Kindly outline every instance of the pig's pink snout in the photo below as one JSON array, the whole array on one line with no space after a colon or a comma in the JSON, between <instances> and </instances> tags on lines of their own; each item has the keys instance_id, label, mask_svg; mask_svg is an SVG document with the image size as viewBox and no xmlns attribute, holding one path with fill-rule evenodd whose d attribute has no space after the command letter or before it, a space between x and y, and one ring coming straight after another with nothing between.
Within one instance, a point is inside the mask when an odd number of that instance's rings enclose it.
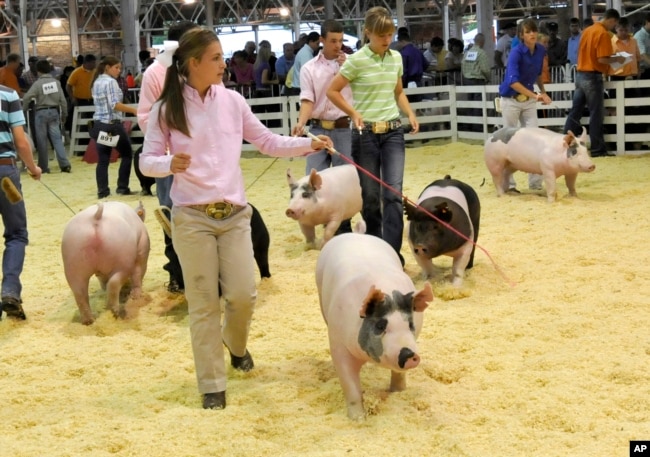
<instances>
[{"instance_id":1,"label":"pig's pink snout","mask_svg":"<svg viewBox=\"0 0 650 457\"><path fill-rule=\"evenodd\" d=\"M285 211L286 216L293 219L297 220L299 217L298 211L294 211L293 209L289 208Z\"/></svg>"},{"instance_id":2,"label":"pig's pink snout","mask_svg":"<svg viewBox=\"0 0 650 457\"><path fill-rule=\"evenodd\" d=\"M420 359L419 355L415 353L409 348L403 348L400 350L398 362L400 368L407 369L415 368L419 365Z\"/></svg>"},{"instance_id":3,"label":"pig's pink snout","mask_svg":"<svg viewBox=\"0 0 650 457\"><path fill-rule=\"evenodd\" d=\"M587 167L586 171L589 172L593 172L595 170L596 166L595 164L592 164L588 167Z\"/></svg>"}]
</instances>

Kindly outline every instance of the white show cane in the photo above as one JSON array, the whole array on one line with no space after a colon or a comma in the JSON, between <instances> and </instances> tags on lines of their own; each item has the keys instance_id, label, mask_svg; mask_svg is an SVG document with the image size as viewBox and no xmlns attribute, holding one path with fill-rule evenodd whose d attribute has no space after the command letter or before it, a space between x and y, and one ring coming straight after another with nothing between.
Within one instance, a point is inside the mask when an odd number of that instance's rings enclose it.
<instances>
[{"instance_id":1,"label":"white show cane","mask_svg":"<svg viewBox=\"0 0 650 457\"><path fill-rule=\"evenodd\" d=\"M310 138L313 140L318 141L322 141L322 140L308 131L306 131L305 134ZM340 155L340 154L337 150L332 147L327 147L326 145L325 149L326 149L331 153L334 155Z\"/></svg>"}]
</instances>

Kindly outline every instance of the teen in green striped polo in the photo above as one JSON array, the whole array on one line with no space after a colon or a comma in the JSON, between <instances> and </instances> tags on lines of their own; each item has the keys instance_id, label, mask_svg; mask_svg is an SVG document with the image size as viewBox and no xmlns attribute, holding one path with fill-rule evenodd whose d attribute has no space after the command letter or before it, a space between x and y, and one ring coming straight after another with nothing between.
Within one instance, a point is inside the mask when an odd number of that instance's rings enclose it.
<instances>
[{"instance_id":1,"label":"teen in green striped polo","mask_svg":"<svg viewBox=\"0 0 650 457\"><path fill-rule=\"evenodd\" d=\"M352 118L352 157L359 166L382 180L400 194L387 190L383 192L379 183L364 173L359 173L363 199L362 216L367 226L366 233L382 238L395 249L403 265L404 259L400 252L404 225L401 195L403 180L405 155L404 134L400 124L400 111L408 117L412 133L419 131L419 124L403 90L401 78L403 71L401 53L389 49L395 28L390 12L382 7L373 7L366 12L364 30L368 43L353 55L349 56L339 72L334 78L327 93L328 99ZM346 102L340 91L349 83L353 94L353 106Z\"/></svg>"}]
</instances>

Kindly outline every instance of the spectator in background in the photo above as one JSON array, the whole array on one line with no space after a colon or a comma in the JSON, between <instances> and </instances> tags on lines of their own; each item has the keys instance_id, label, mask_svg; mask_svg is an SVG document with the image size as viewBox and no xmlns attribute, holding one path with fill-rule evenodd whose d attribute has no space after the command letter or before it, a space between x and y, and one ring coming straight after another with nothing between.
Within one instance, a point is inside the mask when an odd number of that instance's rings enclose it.
<instances>
[{"instance_id":1,"label":"spectator in background","mask_svg":"<svg viewBox=\"0 0 650 457\"><path fill-rule=\"evenodd\" d=\"M463 78L463 84L475 86L484 85L490 81L491 71L487 54L483 49L485 42L485 36L481 33L477 33L474 40L474 45L465 52L461 66L461 70ZM473 117L478 117L482 115L481 108L471 108L466 112ZM474 101L480 101L482 98L480 94L476 93L469 93L469 100ZM482 126L475 124L471 124L469 128L474 131L483 131Z\"/></svg>"},{"instance_id":2,"label":"spectator in background","mask_svg":"<svg viewBox=\"0 0 650 457\"><path fill-rule=\"evenodd\" d=\"M284 85L286 80L287 75L294 63L295 57L293 43L284 43L283 48L283 55L278 58L275 65L276 73L279 83L282 87L281 94L284 95L286 90Z\"/></svg>"},{"instance_id":3,"label":"spectator in background","mask_svg":"<svg viewBox=\"0 0 650 457\"><path fill-rule=\"evenodd\" d=\"M270 97L273 95L272 86L278 83L278 79L274 75L270 65L269 60L272 54L270 42L264 41L260 43L255 64L254 64L253 69L255 81L255 97Z\"/></svg>"},{"instance_id":4,"label":"spectator in background","mask_svg":"<svg viewBox=\"0 0 650 457\"><path fill-rule=\"evenodd\" d=\"M404 44L403 40L400 39L401 36L407 36L409 35L408 28L404 27L399 27L397 30L396 39L391 44L389 48L392 50L400 51Z\"/></svg>"},{"instance_id":5,"label":"spectator in background","mask_svg":"<svg viewBox=\"0 0 650 457\"><path fill-rule=\"evenodd\" d=\"M71 103L71 109L75 106L89 106L93 105L92 94L92 83L94 79L96 64L96 57L92 54L88 54L84 56L82 65L73 71L67 81L67 90Z\"/></svg>"},{"instance_id":6,"label":"spectator in background","mask_svg":"<svg viewBox=\"0 0 650 457\"><path fill-rule=\"evenodd\" d=\"M549 65L549 59L547 53L544 57L541 76L541 81L545 84L551 83L551 77ZM543 46L548 51L549 38L550 37L546 34L541 31L538 35L537 42Z\"/></svg>"},{"instance_id":7,"label":"spectator in background","mask_svg":"<svg viewBox=\"0 0 650 457\"><path fill-rule=\"evenodd\" d=\"M31 56L28 60L28 64L29 68L23 72L22 76L25 86L25 90L28 90L32 85L38 78L39 76L38 72L36 68L36 64L39 59L35 56Z\"/></svg>"},{"instance_id":8,"label":"spectator in background","mask_svg":"<svg viewBox=\"0 0 650 457\"><path fill-rule=\"evenodd\" d=\"M615 29L616 33L611 40L614 53L625 52L631 55L631 61L619 68L615 69L610 65L608 74L610 75L612 80L632 79L638 75L639 69L639 63L641 59L640 54L640 50L636 40L630 33L630 29L629 20L625 17L621 17L618 22Z\"/></svg>"},{"instance_id":9,"label":"spectator in background","mask_svg":"<svg viewBox=\"0 0 650 457\"><path fill-rule=\"evenodd\" d=\"M257 47L254 41L248 41L245 45L244 50L243 50L246 55L246 61L252 65L255 63L257 57L256 53L256 49Z\"/></svg>"},{"instance_id":10,"label":"spectator in background","mask_svg":"<svg viewBox=\"0 0 650 457\"><path fill-rule=\"evenodd\" d=\"M570 19L569 26L570 35L567 41L567 59L571 65L577 65L578 53L578 48L581 35L580 23L579 19L574 17Z\"/></svg>"},{"instance_id":11,"label":"spectator in background","mask_svg":"<svg viewBox=\"0 0 650 457\"><path fill-rule=\"evenodd\" d=\"M398 39L400 46L399 52L402 56L402 63L403 67L402 82L403 88L414 87L421 87L423 73L427 67L427 63L422 52L410 41L410 37L408 31L404 28L400 28ZM416 102L421 100L422 95L408 95L409 102Z\"/></svg>"},{"instance_id":12,"label":"spectator in background","mask_svg":"<svg viewBox=\"0 0 650 457\"><path fill-rule=\"evenodd\" d=\"M319 48L320 42L320 34L317 32L311 32L307 37L306 43L300 50L296 56L293 67L292 83L292 87L289 95L299 95L300 91L300 71L302 66L307 62L312 59Z\"/></svg>"},{"instance_id":13,"label":"spectator in background","mask_svg":"<svg viewBox=\"0 0 650 457\"><path fill-rule=\"evenodd\" d=\"M24 106L28 106L30 102L34 101L34 126L38 156L38 165L44 173L50 173L49 165L48 140L52 143L60 170L65 173L70 173L71 166L66 154L60 129L61 117L67 115L67 103L60 82L51 75L51 66L48 61L43 59L37 62L36 66L39 77L26 93L23 100Z\"/></svg>"},{"instance_id":14,"label":"spectator in background","mask_svg":"<svg viewBox=\"0 0 650 457\"><path fill-rule=\"evenodd\" d=\"M10 88L16 91L21 99L24 93L20 86L17 73L19 71L21 64L21 58L19 54L13 53L7 56L6 64L0 70L0 84Z\"/></svg>"},{"instance_id":15,"label":"spectator in background","mask_svg":"<svg viewBox=\"0 0 650 457\"><path fill-rule=\"evenodd\" d=\"M639 69L642 79L650 79L650 13L646 15L644 25L635 33L634 37L637 43L640 53ZM646 88L642 91L647 94L650 90Z\"/></svg>"},{"instance_id":16,"label":"spectator in background","mask_svg":"<svg viewBox=\"0 0 650 457\"><path fill-rule=\"evenodd\" d=\"M450 38L448 41L448 45L449 51L445 57L445 66L447 71L453 71L460 70L463 58L464 41L456 38Z\"/></svg>"},{"instance_id":17,"label":"spectator in background","mask_svg":"<svg viewBox=\"0 0 650 457\"><path fill-rule=\"evenodd\" d=\"M494 56L494 65L498 68L505 68L507 63L510 52L513 39L517 33L517 24L514 22L508 22L503 26L502 31L504 31L503 35L497 40Z\"/></svg>"},{"instance_id":18,"label":"spectator in background","mask_svg":"<svg viewBox=\"0 0 650 457\"><path fill-rule=\"evenodd\" d=\"M592 25L594 25L594 20L590 17L583 19L583 29L588 27Z\"/></svg>"},{"instance_id":19,"label":"spectator in background","mask_svg":"<svg viewBox=\"0 0 650 457\"><path fill-rule=\"evenodd\" d=\"M558 37L558 24L555 22L547 22L546 27L548 34L548 40L547 53L549 66L563 66L567 61L567 42Z\"/></svg>"},{"instance_id":20,"label":"spectator in background","mask_svg":"<svg viewBox=\"0 0 650 457\"><path fill-rule=\"evenodd\" d=\"M431 40L430 44L429 49L424 52L424 57L428 64L427 69L428 72L445 71L445 57L447 52L444 48L444 42L441 37L434 36Z\"/></svg>"},{"instance_id":21,"label":"spectator in background","mask_svg":"<svg viewBox=\"0 0 650 457\"><path fill-rule=\"evenodd\" d=\"M248 98L252 95L252 87L254 83L254 73L253 64L249 63L247 59L247 55L245 51L236 51L233 55L231 65L232 74L231 77L237 83L238 87L242 94L244 96Z\"/></svg>"}]
</instances>

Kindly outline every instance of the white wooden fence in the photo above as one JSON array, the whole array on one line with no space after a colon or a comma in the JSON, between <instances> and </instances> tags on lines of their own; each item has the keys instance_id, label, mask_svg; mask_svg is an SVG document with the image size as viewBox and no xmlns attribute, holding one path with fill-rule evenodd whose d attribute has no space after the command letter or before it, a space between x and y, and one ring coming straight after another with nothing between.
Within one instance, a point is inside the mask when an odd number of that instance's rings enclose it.
<instances>
[{"instance_id":1,"label":"white wooden fence","mask_svg":"<svg viewBox=\"0 0 650 457\"><path fill-rule=\"evenodd\" d=\"M409 95L419 95L423 100L410 104L417 114L420 130L417 134L406 134L405 138L407 142L427 140L441 138L452 141L467 140L482 140L502 122L501 117L495 110L493 102L498 93L498 85L468 86L441 85L404 90ZM606 115L604 120L606 128L612 132L605 135L605 141L616 144L617 154L637 154L644 151L626 150L626 143L650 143L650 115L624 115L625 107L650 106L650 98L624 98L625 88L650 88L650 80L605 82L605 89L611 94L615 89L615 97L605 99ZM298 119L299 96L266 98L252 98L247 100L261 121L267 123L273 132L290 136L291 127ZM572 95L575 88L573 83L545 84L547 91L554 102L549 106L538 104L539 126L562 132L568 111L572 104ZM82 155L86 147L80 140L89 138L86 125L94 110L93 106L75 108L69 154ZM133 115L124 118L133 122L131 137L135 150L143 143L143 135L137 126L137 120ZM626 133L625 125L640 124L644 133ZM257 150L253 145L245 144L241 148L247 152ZM588 127L588 117L583 117L582 124ZM408 118L402 118L403 123L408 123Z\"/></svg>"}]
</instances>

